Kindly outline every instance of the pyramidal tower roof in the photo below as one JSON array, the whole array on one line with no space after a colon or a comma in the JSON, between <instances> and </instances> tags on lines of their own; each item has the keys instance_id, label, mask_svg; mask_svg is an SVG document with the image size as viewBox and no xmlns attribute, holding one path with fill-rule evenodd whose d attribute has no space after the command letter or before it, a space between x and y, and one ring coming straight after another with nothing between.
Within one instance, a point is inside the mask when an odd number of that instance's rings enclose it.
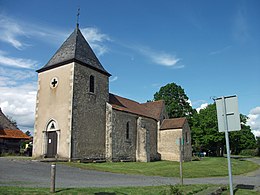
<instances>
[{"instance_id":1,"label":"pyramidal tower roof","mask_svg":"<svg viewBox=\"0 0 260 195\"><path fill-rule=\"evenodd\" d=\"M78 24L73 32L61 46L45 66L38 70L37 71L38 73L51 69L67 64L72 62L76 62L82 65L86 66L102 73L108 76L111 76L104 68L101 64L90 46L82 34L78 26Z\"/></svg>"}]
</instances>

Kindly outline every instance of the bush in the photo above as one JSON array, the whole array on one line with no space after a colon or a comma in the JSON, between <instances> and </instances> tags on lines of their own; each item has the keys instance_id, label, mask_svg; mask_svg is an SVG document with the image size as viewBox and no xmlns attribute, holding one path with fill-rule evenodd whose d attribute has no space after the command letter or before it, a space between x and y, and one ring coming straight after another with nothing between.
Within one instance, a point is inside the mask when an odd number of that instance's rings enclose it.
<instances>
[{"instance_id":1,"label":"bush","mask_svg":"<svg viewBox=\"0 0 260 195\"><path fill-rule=\"evenodd\" d=\"M201 159L201 158L197 156L193 156L192 159L192 161L200 161Z\"/></svg>"},{"instance_id":2,"label":"bush","mask_svg":"<svg viewBox=\"0 0 260 195\"><path fill-rule=\"evenodd\" d=\"M257 156L257 153L256 149L244 149L246 150L242 150L240 153L240 155L245 156Z\"/></svg>"}]
</instances>

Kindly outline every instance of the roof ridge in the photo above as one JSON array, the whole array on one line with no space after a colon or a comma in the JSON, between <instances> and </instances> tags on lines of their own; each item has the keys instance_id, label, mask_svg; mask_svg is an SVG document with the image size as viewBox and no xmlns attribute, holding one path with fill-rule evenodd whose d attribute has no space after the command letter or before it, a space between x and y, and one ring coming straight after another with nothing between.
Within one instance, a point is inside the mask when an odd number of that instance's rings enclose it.
<instances>
[{"instance_id":1,"label":"roof ridge","mask_svg":"<svg viewBox=\"0 0 260 195\"><path fill-rule=\"evenodd\" d=\"M140 103L134 100L120 96L112 93L108 93L115 96L116 96L120 98L134 102L140 105L142 105L142 103Z\"/></svg>"}]
</instances>

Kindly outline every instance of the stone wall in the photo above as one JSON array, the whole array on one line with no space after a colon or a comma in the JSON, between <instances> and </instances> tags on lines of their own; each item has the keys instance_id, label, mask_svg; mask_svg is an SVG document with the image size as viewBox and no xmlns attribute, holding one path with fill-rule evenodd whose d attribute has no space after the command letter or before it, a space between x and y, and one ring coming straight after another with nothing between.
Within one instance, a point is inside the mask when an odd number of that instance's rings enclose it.
<instances>
[{"instance_id":1,"label":"stone wall","mask_svg":"<svg viewBox=\"0 0 260 195\"><path fill-rule=\"evenodd\" d=\"M149 147L148 145L147 151L149 151L149 161L152 160L158 159L157 148L158 144L157 139L157 132L158 134L157 127L157 121L153 119L144 117L141 117L141 122L139 126L140 130L144 129L146 130L149 137L148 136L147 140L149 143ZM141 128L140 126L141 124Z\"/></svg>"},{"instance_id":2,"label":"stone wall","mask_svg":"<svg viewBox=\"0 0 260 195\"><path fill-rule=\"evenodd\" d=\"M107 110L106 133L106 159L109 161L115 161L124 160L137 161L148 162L157 158L157 121L148 118L142 117L137 116L137 115L112 109L111 105L107 103ZM127 136L127 122L129 127L129 133Z\"/></svg>"},{"instance_id":3,"label":"stone wall","mask_svg":"<svg viewBox=\"0 0 260 195\"><path fill-rule=\"evenodd\" d=\"M137 122L137 138L136 155L136 161L143 162L150 162L150 145L150 132L147 128L146 130L146 124L145 120L141 117L138 117Z\"/></svg>"},{"instance_id":4,"label":"stone wall","mask_svg":"<svg viewBox=\"0 0 260 195\"><path fill-rule=\"evenodd\" d=\"M159 143L158 152L159 152L161 156L161 160L179 161L180 154L179 151L179 145L177 145L176 140L180 140L179 139L182 135L182 129L171 129L167 130L160 130L159 132L159 136L158 145Z\"/></svg>"},{"instance_id":5,"label":"stone wall","mask_svg":"<svg viewBox=\"0 0 260 195\"><path fill-rule=\"evenodd\" d=\"M159 131L158 148L158 152L160 153L161 157L162 160L179 161L180 159L179 138L183 137L183 144L182 148L183 152L183 160L186 161L191 161L192 155L191 136L191 132L189 127L188 122L185 122L183 129L175 129L161 130Z\"/></svg>"},{"instance_id":6,"label":"stone wall","mask_svg":"<svg viewBox=\"0 0 260 195\"><path fill-rule=\"evenodd\" d=\"M191 135L190 126L189 128L188 122L185 122L185 123L183 127L183 135L182 133L184 141L182 142L184 142L183 149L183 160L186 161L191 161L192 159L192 150Z\"/></svg>"},{"instance_id":7,"label":"stone wall","mask_svg":"<svg viewBox=\"0 0 260 195\"><path fill-rule=\"evenodd\" d=\"M122 160L126 160L135 161L136 157L135 155L136 147L136 131L137 133L136 125L137 127L136 120L137 116L132 114L115 110L113 110L112 119L112 126L113 124L112 131L112 137L111 135L112 141L112 160L115 161ZM127 136L127 122L129 125L129 135L127 139Z\"/></svg>"},{"instance_id":8,"label":"stone wall","mask_svg":"<svg viewBox=\"0 0 260 195\"><path fill-rule=\"evenodd\" d=\"M106 101L107 103L109 98L108 85L108 76L105 75L82 65L75 63L74 74L74 88L72 110L73 108L72 133L72 159L79 159L88 158L90 159L105 158L105 142L106 120ZM90 92L89 86L90 76L94 76L94 93Z\"/></svg>"}]
</instances>

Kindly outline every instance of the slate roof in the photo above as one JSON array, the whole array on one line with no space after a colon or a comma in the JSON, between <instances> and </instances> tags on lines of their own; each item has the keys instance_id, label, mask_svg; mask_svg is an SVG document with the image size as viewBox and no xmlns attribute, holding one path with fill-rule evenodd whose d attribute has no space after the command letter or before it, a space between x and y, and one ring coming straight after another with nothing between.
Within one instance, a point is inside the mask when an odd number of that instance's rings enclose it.
<instances>
[{"instance_id":1,"label":"slate roof","mask_svg":"<svg viewBox=\"0 0 260 195\"><path fill-rule=\"evenodd\" d=\"M182 129L187 119L184 117L180 118L176 118L168 119L164 119L161 125L160 130L175 129Z\"/></svg>"},{"instance_id":2,"label":"slate roof","mask_svg":"<svg viewBox=\"0 0 260 195\"><path fill-rule=\"evenodd\" d=\"M82 65L84 65L95 70L100 72L106 75L111 76L104 68L101 64L90 46L82 34L80 30L77 26L73 33L66 40L52 57L46 65L37 71L38 73L67 64L72 62L76 62Z\"/></svg>"},{"instance_id":3,"label":"slate roof","mask_svg":"<svg viewBox=\"0 0 260 195\"><path fill-rule=\"evenodd\" d=\"M154 119L158 121L160 119L160 115L164 105L164 101L158 101L141 104L135 101L125 98L109 93L109 102L112 106L112 108L117 110L134 114L150 118Z\"/></svg>"},{"instance_id":4,"label":"slate roof","mask_svg":"<svg viewBox=\"0 0 260 195\"><path fill-rule=\"evenodd\" d=\"M4 114L1 109L0 107L0 130L7 129L17 130L19 128L13 124Z\"/></svg>"},{"instance_id":5,"label":"slate roof","mask_svg":"<svg viewBox=\"0 0 260 195\"><path fill-rule=\"evenodd\" d=\"M5 138L20 139L30 139L30 136L28 136L20 130L17 129L15 130L3 129L5 130L0 130L0 138Z\"/></svg>"}]
</instances>

